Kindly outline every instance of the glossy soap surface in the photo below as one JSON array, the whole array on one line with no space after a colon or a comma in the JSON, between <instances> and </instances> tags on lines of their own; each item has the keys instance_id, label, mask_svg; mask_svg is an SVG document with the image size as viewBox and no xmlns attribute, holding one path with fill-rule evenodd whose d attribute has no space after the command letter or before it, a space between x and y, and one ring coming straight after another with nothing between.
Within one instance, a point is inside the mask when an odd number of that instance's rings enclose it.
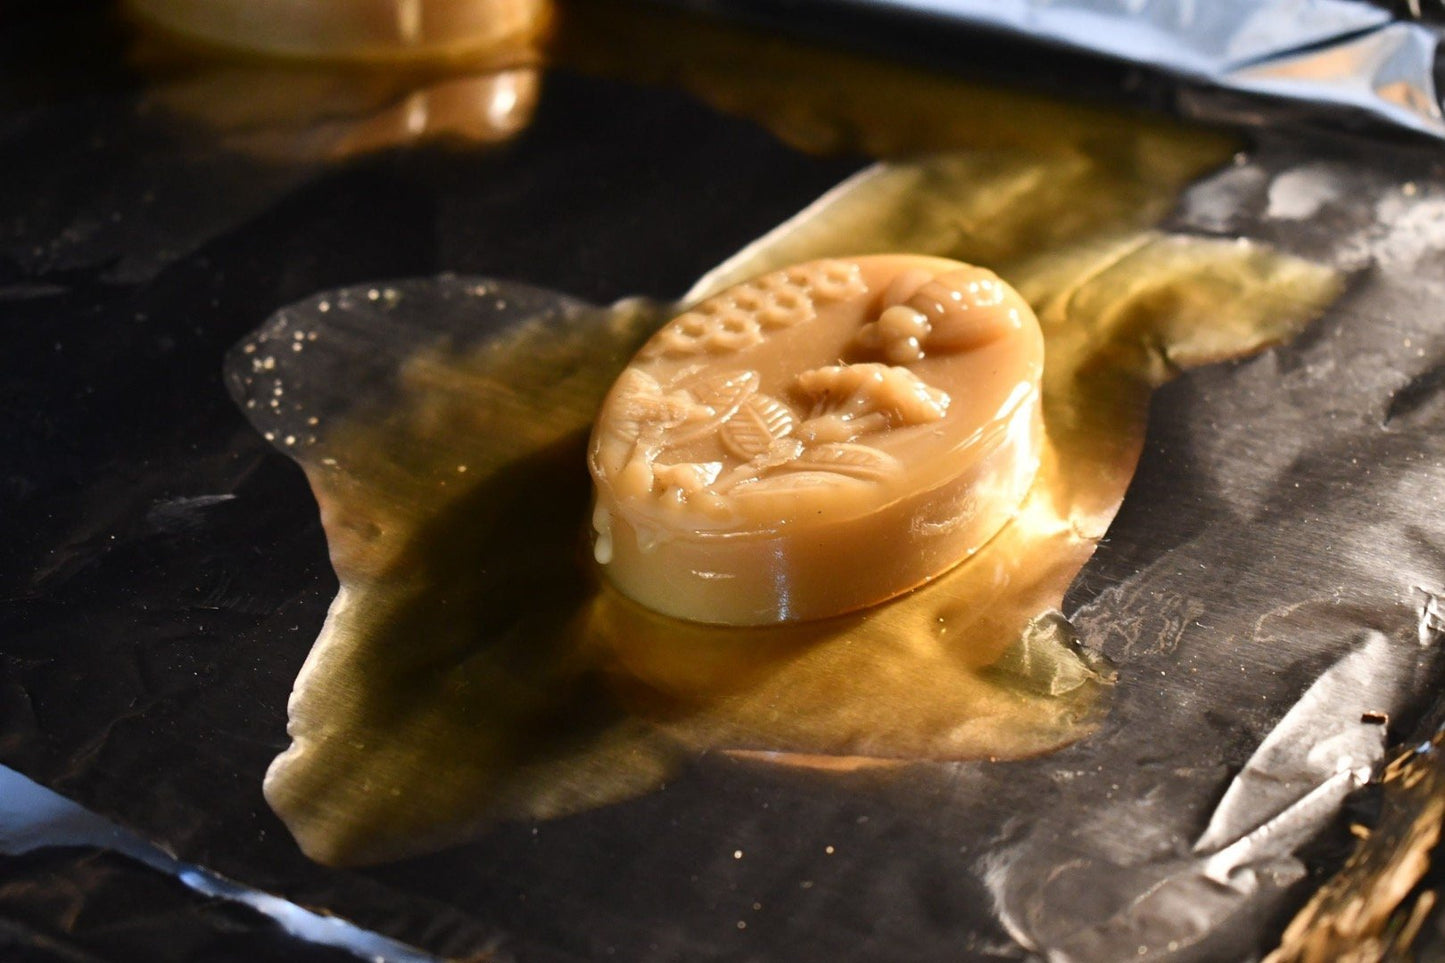
<instances>
[{"instance_id":1,"label":"glossy soap surface","mask_svg":"<svg viewBox=\"0 0 1445 963\"><path fill-rule=\"evenodd\" d=\"M697 621L747 625L825 617L873 605L935 577L978 549L1014 514L1038 468L1043 341L1032 311L1013 289L987 270L936 257L886 255L818 260L765 274L702 301L662 327L624 371L602 406L588 456L596 487L595 554L605 573L626 595L657 611Z\"/></svg>"}]
</instances>

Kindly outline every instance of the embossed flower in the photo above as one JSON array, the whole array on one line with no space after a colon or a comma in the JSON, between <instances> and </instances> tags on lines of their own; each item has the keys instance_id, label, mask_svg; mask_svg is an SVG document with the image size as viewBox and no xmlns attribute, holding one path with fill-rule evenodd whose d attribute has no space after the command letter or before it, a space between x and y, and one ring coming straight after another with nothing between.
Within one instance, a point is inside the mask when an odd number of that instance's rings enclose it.
<instances>
[{"instance_id":1,"label":"embossed flower","mask_svg":"<svg viewBox=\"0 0 1445 963\"><path fill-rule=\"evenodd\" d=\"M929 386L913 372L905 367L875 363L827 366L802 372L795 381L797 391L812 402L810 417L800 426L799 435L806 440L826 443L847 441L867 432L937 421L945 416L950 400L946 392Z\"/></svg>"}]
</instances>

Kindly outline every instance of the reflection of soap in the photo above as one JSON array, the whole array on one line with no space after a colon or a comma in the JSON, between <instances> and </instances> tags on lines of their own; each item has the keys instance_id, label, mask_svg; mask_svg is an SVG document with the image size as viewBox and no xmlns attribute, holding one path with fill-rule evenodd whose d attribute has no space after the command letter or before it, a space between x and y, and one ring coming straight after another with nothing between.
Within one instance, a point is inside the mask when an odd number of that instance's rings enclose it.
<instances>
[{"instance_id":1,"label":"reflection of soap","mask_svg":"<svg viewBox=\"0 0 1445 963\"><path fill-rule=\"evenodd\" d=\"M506 49L539 34L549 18L550 5L543 0L127 0L127 6L145 22L158 26L180 38L224 48L280 57L316 60L353 61L439 60L512 52Z\"/></svg>"},{"instance_id":2,"label":"reflection of soap","mask_svg":"<svg viewBox=\"0 0 1445 963\"><path fill-rule=\"evenodd\" d=\"M625 594L662 613L699 621L746 625L826 617L881 602L939 575L983 545L1015 512L1037 471L1041 426L1038 400L1043 348L1037 320L1015 291L986 270L938 258L888 255L806 263L761 277L718 294L668 323L648 342L612 387L592 435L589 460L596 487L595 554L607 575Z\"/></svg>"}]
</instances>

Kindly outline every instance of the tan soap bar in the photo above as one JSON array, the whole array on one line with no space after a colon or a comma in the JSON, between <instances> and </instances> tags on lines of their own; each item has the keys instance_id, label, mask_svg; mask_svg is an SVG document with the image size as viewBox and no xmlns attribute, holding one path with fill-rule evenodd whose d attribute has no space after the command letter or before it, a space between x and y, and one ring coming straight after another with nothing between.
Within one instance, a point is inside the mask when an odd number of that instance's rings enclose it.
<instances>
[{"instance_id":1,"label":"tan soap bar","mask_svg":"<svg viewBox=\"0 0 1445 963\"><path fill-rule=\"evenodd\" d=\"M1043 345L1037 319L1015 291L988 270L938 258L884 255L810 262L766 275L724 291L669 322L650 339L611 388L595 426L588 456L595 485L594 554L617 589L650 609L688 620L743 625L821 618L855 610L896 596L946 571L982 546L1014 515L1037 471L1042 433L1039 406Z\"/></svg>"}]
</instances>

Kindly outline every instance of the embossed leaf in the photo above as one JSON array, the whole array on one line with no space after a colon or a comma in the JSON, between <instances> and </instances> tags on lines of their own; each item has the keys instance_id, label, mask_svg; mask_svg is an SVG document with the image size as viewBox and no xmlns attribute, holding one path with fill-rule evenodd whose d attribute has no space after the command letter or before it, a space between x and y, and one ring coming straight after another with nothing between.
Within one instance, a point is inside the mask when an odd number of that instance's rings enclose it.
<instances>
[{"instance_id":1,"label":"embossed leaf","mask_svg":"<svg viewBox=\"0 0 1445 963\"><path fill-rule=\"evenodd\" d=\"M713 414L690 425L669 439L670 444L683 444L700 438L715 430L733 417L743 403L756 391L759 380L758 372L749 370L741 370L714 375L686 384L682 389L699 404L711 409Z\"/></svg>"},{"instance_id":2,"label":"embossed leaf","mask_svg":"<svg viewBox=\"0 0 1445 963\"><path fill-rule=\"evenodd\" d=\"M684 387L699 403L712 407L720 412L725 409L734 411L740 403L756 391L759 380L758 372L750 370L739 370L710 376L688 384Z\"/></svg>"},{"instance_id":3,"label":"embossed leaf","mask_svg":"<svg viewBox=\"0 0 1445 963\"><path fill-rule=\"evenodd\" d=\"M627 367L618 378L614 390L618 404L632 405L639 399L661 396L662 391L659 382L650 375L636 367Z\"/></svg>"},{"instance_id":4,"label":"embossed leaf","mask_svg":"<svg viewBox=\"0 0 1445 963\"><path fill-rule=\"evenodd\" d=\"M832 472L861 480L876 481L897 473L901 468L901 463L895 457L874 447L853 443L829 443L808 449L789 467L794 470L811 472L822 471Z\"/></svg>"},{"instance_id":5,"label":"embossed leaf","mask_svg":"<svg viewBox=\"0 0 1445 963\"><path fill-rule=\"evenodd\" d=\"M795 418L790 408L778 400L768 395L754 394L739 406L734 416L723 425L720 432L721 441L728 451L740 458L751 459L768 453L775 441L792 433L795 425Z\"/></svg>"},{"instance_id":6,"label":"embossed leaf","mask_svg":"<svg viewBox=\"0 0 1445 963\"><path fill-rule=\"evenodd\" d=\"M640 436L644 425L680 422L664 397L659 383L648 374L634 368L627 368L620 377L614 389L615 395L614 409L617 413L613 423L618 434L626 438L636 439Z\"/></svg>"},{"instance_id":7,"label":"embossed leaf","mask_svg":"<svg viewBox=\"0 0 1445 963\"><path fill-rule=\"evenodd\" d=\"M745 463L734 468L718 480L715 489L720 492L728 492L737 486L747 484L773 470L797 459L803 452L804 444L796 438L787 437L774 440L766 451L755 456Z\"/></svg>"}]
</instances>

